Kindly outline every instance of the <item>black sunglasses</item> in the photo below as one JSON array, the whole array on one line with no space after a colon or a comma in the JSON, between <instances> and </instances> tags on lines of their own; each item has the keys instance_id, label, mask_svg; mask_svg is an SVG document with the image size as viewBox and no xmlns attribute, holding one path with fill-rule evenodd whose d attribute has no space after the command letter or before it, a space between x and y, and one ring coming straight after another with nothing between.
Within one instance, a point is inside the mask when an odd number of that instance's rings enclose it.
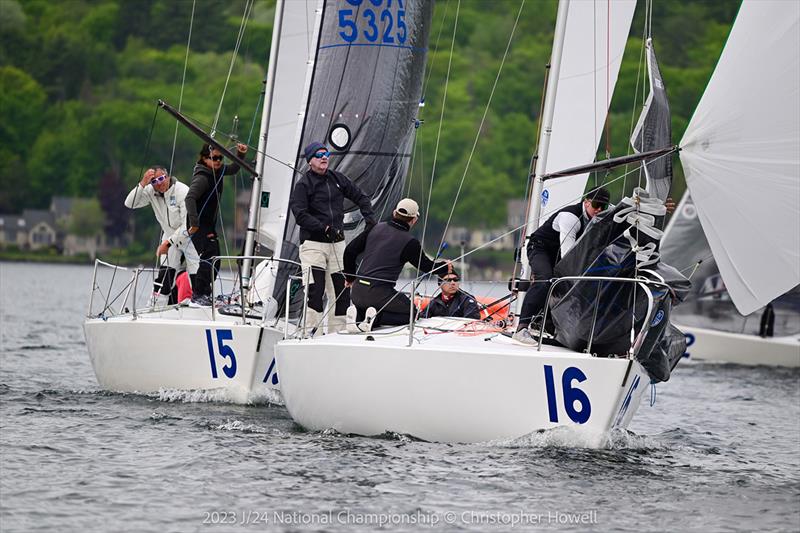
<instances>
[{"instance_id":1,"label":"black sunglasses","mask_svg":"<svg viewBox=\"0 0 800 533\"><path fill-rule=\"evenodd\" d=\"M218 156L209 156L207 157L213 161L222 161L224 157L220 155L216 155Z\"/></svg>"},{"instance_id":2,"label":"black sunglasses","mask_svg":"<svg viewBox=\"0 0 800 533\"><path fill-rule=\"evenodd\" d=\"M607 204L600 202L596 201L592 201L591 204L594 209L599 209L603 210L607 208Z\"/></svg>"},{"instance_id":3,"label":"black sunglasses","mask_svg":"<svg viewBox=\"0 0 800 533\"><path fill-rule=\"evenodd\" d=\"M450 277L448 278L443 278L440 280L440 284L447 283L455 283L459 281L461 279L457 277Z\"/></svg>"}]
</instances>

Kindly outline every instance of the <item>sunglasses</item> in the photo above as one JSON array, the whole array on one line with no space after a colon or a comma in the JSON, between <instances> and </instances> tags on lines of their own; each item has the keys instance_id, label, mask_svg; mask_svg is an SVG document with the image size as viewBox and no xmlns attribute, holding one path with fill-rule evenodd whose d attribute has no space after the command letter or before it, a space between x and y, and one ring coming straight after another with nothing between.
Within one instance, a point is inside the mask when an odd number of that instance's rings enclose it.
<instances>
[{"instance_id":1,"label":"sunglasses","mask_svg":"<svg viewBox=\"0 0 800 533\"><path fill-rule=\"evenodd\" d=\"M459 280L459 278L455 277L451 278L443 278L441 281L442 285L444 283L457 283Z\"/></svg>"},{"instance_id":2,"label":"sunglasses","mask_svg":"<svg viewBox=\"0 0 800 533\"><path fill-rule=\"evenodd\" d=\"M169 177L165 174L164 174L162 175L161 175L152 179L151 182L153 184L159 184L168 178Z\"/></svg>"},{"instance_id":3,"label":"sunglasses","mask_svg":"<svg viewBox=\"0 0 800 533\"><path fill-rule=\"evenodd\" d=\"M603 210L608 206L604 203L593 201L592 200L591 204L594 209L598 209Z\"/></svg>"},{"instance_id":4,"label":"sunglasses","mask_svg":"<svg viewBox=\"0 0 800 533\"><path fill-rule=\"evenodd\" d=\"M319 151L314 154L314 158L330 157L330 152L328 151Z\"/></svg>"},{"instance_id":5,"label":"sunglasses","mask_svg":"<svg viewBox=\"0 0 800 533\"><path fill-rule=\"evenodd\" d=\"M219 155L215 156L208 156L208 159L210 159L213 161L221 161L223 160L223 156Z\"/></svg>"}]
</instances>

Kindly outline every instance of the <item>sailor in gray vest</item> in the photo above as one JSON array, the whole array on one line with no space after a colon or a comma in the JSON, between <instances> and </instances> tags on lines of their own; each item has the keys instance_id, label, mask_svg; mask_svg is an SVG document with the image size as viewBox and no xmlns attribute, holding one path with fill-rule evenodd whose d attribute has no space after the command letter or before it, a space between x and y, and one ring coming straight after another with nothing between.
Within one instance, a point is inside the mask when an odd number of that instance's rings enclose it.
<instances>
[{"instance_id":1,"label":"sailor in gray vest","mask_svg":"<svg viewBox=\"0 0 800 533\"><path fill-rule=\"evenodd\" d=\"M534 344L538 342L528 329L532 319L543 310L555 264L573 247L591 219L607 207L611 196L606 188L601 187L586 195L582 202L565 207L552 214L549 219L528 237L527 252L533 283L525 295L520 315L518 328L513 338L527 344Z\"/></svg>"},{"instance_id":2,"label":"sailor in gray vest","mask_svg":"<svg viewBox=\"0 0 800 533\"><path fill-rule=\"evenodd\" d=\"M295 184L290 200L290 208L300 229L300 241L299 258L304 271L310 270L306 290L307 300L306 327L316 335L322 334L323 306L323 296L327 293L329 307L332 312L327 313L329 334L343 329L349 301L345 292L345 284L343 255L345 247L344 236L344 198L348 199L358 206L367 226L372 227L375 223L370 198L343 174L328 168L330 153L324 144L312 141L304 150L304 156L310 168Z\"/></svg>"},{"instance_id":3,"label":"sailor in gray vest","mask_svg":"<svg viewBox=\"0 0 800 533\"><path fill-rule=\"evenodd\" d=\"M368 330L379 325L408 325L412 305L408 296L395 290L395 285L405 264L409 263L418 267L421 274L430 272L444 276L452 266L449 262L434 262L425 255L419 241L409 233L419 218L419 206L413 199L405 198L398 203L390 221L380 223L364 232L348 244L344 254L345 268L348 284L352 284L351 295L354 306L348 309L348 329L363 317L365 318L362 329ZM364 254L360 266L356 266L357 257Z\"/></svg>"}]
</instances>

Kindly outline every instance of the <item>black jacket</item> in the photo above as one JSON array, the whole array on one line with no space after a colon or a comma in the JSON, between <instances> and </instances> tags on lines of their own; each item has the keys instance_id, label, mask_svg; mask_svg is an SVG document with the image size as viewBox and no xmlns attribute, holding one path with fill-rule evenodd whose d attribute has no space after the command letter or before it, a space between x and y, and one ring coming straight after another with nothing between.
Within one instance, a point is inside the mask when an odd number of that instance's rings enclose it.
<instances>
[{"instance_id":1,"label":"black jacket","mask_svg":"<svg viewBox=\"0 0 800 533\"><path fill-rule=\"evenodd\" d=\"M409 233L409 224L394 219L388 222L383 222L363 232L347 245L344 254L345 275L350 282L354 281L357 277L373 283L386 283L393 286L398 279L404 265L408 263L418 267L421 273L434 272L442 275L447 272L447 263L433 261L424 254L420 242ZM357 267L357 257L363 253L364 258Z\"/></svg>"},{"instance_id":2,"label":"black jacket","mask_svg":"<svg viewBox=\"0 0 800 533\"><path fill-rule=\"evenodd\" d=\"M465 318L480 319L480 310L475 298L459 290L448 303L443 301L442 292L434 298L432 298L422 313L423 318L428 318L440 316L453 317L461 317Z\"/></svg>"},{"instance_id":3,"label":"black jacket","mask_svg":"<svg viewBox=\"0 0 800 533\"><path fill-rule=\"evenodd\" d=\"M290 200L290 208L300 228L300 242L307 240L322 242L335 242L343 240L344 198L348 199L358 206L368 227L376 223L370 200L359 188L341 173L328 169L325 174L321 175L309 170L295 184ZM332 237L325 232L326 226L332 228L338 236Z\"/></svg>"},{"instance_id":4,"label":"black jacket","mask_svg":"<svg viewBox=\"0 0 800 533\"><path fill-rule=\"evenodd\" d=\"M195 226L200 228L199 232L204 234L215 233L217 216L224 183L223 176L238 173L240 169L239 165L235 163L221 167L217 172L202 164L197 163L194 168L192 180L185 201L187 216L187 228Z\"/></svg>"}]
</instances>

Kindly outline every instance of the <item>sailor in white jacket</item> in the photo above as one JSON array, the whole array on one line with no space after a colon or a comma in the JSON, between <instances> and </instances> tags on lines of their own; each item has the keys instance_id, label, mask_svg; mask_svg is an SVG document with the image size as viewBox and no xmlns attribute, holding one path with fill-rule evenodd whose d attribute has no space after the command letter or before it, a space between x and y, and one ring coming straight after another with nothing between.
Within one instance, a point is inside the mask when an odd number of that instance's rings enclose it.
<instances>
[{"instance_id":1,"label":"sailor in white jacket","mask_svg":"<svg viewBox=\"0 0 800 533\"><path fill-rule=\"evenodd\" d=\"M161 241L156 253L160 260L161 267L155 283L154 292L170 296L174 285L176 272L186 269L190 275L196 274L199 264L199 256L186 229L186 214L185 199L189 187L168 174L164 167L155 167L147 170L139 183L130 192L124 202L126 207L136 209L150 205L163 231ZM174 296L169 303L176 303Z\"/></svg>"}]
</instances>

